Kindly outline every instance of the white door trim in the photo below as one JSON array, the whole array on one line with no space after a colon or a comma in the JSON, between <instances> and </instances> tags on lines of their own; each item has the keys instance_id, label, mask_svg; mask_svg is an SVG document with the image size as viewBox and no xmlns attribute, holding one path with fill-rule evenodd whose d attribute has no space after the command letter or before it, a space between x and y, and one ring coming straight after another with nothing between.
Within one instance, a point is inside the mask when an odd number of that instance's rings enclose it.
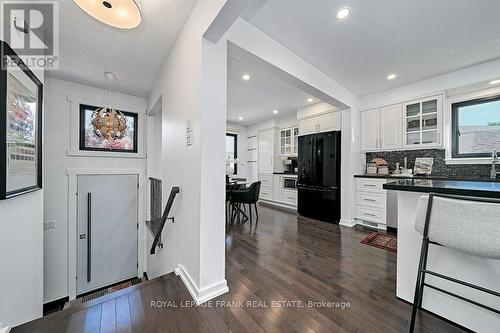
<instances>
[{"instance_id":1,"label":"white door trim","mask_svg":"<svg viewBox=\"0 0 500 333\"><path fill-rule=\"evenodd\" d=\"M146 237L145 218L145 197L146 181L145 170L141 169L125 169L103 168L68 168L66 172L68 176L69 191L68 206L68 295L70 300L76 299L77 285L76 279L77 275L77 198L77 179L78 175L137 175L139 183L138 196L138 220L139 224L138 235L138 265L137 276L141 278L144 271L145 273L146 254L145 241Z\"/></svg>"}]
</instances>

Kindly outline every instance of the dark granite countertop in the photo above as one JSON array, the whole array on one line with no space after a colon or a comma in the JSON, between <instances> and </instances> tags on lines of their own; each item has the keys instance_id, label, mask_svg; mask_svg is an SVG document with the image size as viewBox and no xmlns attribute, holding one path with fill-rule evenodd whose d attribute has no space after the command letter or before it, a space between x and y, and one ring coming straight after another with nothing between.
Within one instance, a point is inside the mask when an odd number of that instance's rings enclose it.
<instances>
[{"instance_id":1,"label":"dark granite countertop","mask_svg":"<svg viewBox=\"0 0 500 333\"><path fill-rule=\"evenodd\" d=\"M459 181L482 182L500 182L500 178L492 179L488 177L475 177L457 178L441 176L410 176L396 175L388 174L390 175L370 174L363 174L359 175L354 175L355 178L370 178L393 179L412 179L435 180L446 180Z\"/></svg>"},{"instance_id":2,"label":"dark granite countertop","mask_svg":"<svg viewBox=\"0 0 500 333\"><path fill-rule=\"evenodd\" d=\"M382 185L384 189L389 190L403 191L416 192L449 194L467 196L487 197L494 198L500 198L500 183L498 182L453 180L419 179L402 179Z\"/></svg>"}]
</instances>

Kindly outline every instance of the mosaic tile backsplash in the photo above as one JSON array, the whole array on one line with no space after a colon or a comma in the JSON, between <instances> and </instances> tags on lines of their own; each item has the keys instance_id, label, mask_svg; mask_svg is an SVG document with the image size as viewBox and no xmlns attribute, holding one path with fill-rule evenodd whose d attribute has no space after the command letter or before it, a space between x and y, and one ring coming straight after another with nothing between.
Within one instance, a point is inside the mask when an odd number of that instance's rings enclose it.
<instances>
[{"instance_id":1,"label":"mosaic tile backsplash","mask_svg":"<svg viewBox=\"0 0 500 333\"><path fill-rule=\"evenodd\" d=\"M475 164L465 165L466 164L455 165L445 164L445 149L421 149L419 150L391 151L366 153L366 161L370 161L375 158L382 158L388 162L389 170L392 172L395 168L398 161L403 168L404 164L404 157L407 157L408 161L408 168L413 169L416 157L432 157L434 160L432 175L433 176L455 178L487 178L490 176L491 164Z\"/></svg>"}]
</instances>

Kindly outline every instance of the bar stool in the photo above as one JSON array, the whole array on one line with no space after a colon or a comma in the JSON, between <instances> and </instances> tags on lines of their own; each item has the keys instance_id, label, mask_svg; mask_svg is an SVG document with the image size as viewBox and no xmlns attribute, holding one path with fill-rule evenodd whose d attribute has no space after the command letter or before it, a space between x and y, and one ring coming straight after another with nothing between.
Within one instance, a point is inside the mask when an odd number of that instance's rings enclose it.
<instances>
[{"instance_id":1,"label":"bar stool","mask_svg":"<svg viewBox=\"0 0 500 333\"><path fill-rule=\"evenodd\" d=\"M410 332L414 331L417 309L421 309L424 286L428 287L498 314L500 314L500 310L479 303L475 301L429 284L425 283L425 278L427 274L499 297L500 293L495 291L426 269L429 244L447 247L471 255L493 259L500 259L500 200L495 199L447 195L430 193L428 197L422 196L418 200L415 228L423 237L414 298L410 327Z\"/></svg>"}]
</instances>

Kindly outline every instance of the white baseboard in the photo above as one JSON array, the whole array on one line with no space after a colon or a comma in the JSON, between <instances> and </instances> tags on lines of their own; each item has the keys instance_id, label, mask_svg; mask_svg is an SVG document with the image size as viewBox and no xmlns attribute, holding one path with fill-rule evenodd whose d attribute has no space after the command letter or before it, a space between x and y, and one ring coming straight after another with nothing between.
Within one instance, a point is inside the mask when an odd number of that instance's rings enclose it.
<instances>
[{"instance_id":1,"label":"white baseboard","mask_svg":"<svg viewBox=\"0 0 500 333\"><path fill-rule=\"evenodd\" d=\"M357 224L355 220L353 220L341 219L339 223L339 225L349 227L353 228L351 227L353 227Z\"/></svg>"},{"instance_id":2,"label":"white baseboard","mask_svg":"<svg viewBox=\"0 0 500 333\"><path fill-rule=\"evenodd\" d=\"M174 270L175 274L179 276L187 288L193 298L197 304L201 304L208 301L229 291L226 280L224 279L220 282L200 290L189 274L180 263Z\"/></svg>"}]
</instances>

